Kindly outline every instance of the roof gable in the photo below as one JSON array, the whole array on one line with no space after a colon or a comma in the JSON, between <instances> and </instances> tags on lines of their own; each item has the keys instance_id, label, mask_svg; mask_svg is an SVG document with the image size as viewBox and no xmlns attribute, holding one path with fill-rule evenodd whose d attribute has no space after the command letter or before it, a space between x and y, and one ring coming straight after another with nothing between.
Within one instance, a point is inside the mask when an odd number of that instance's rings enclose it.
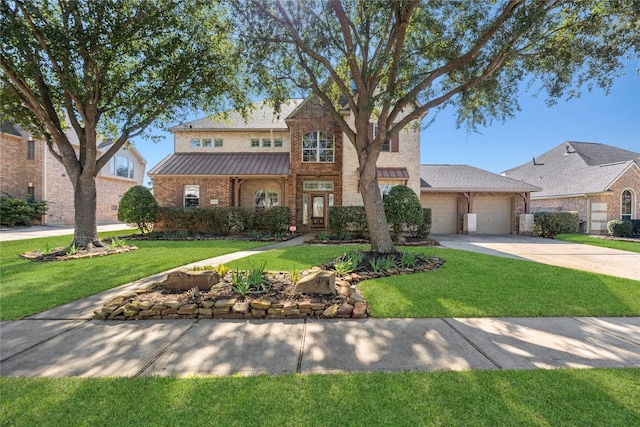
<instances>
[{"instance_id":1,"label":"roof gable","mask_svg":"<svg viewBox=\"0 0 640 427\"><path fill-rule=\"evenodd\" d=\"M521 192L540 191L539 187L520 181L477 168L467 165L448 165L421 165L421 191L471 191L494 192Z\"/></svg>"},{"instance_id":2,"label":"roof gable","mask_svg":"<svg viewBox=\"0 0 640 427\"><path fill-rule=\"evenodd\" d=\"M632 152L603 144L574 142L565 142L548 151L530 162L504 172L505 176L524 181L542 187L542 191L532 196L535 198L561 196L571 196L605 192L632 164L640 165L640 153Z\"/></svg>"}]
</instances>

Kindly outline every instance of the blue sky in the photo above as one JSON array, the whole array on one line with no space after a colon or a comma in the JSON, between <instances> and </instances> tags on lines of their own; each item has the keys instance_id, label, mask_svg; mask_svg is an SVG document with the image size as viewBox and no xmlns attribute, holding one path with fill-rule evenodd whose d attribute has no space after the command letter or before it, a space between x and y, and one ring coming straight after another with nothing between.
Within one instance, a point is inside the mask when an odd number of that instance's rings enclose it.
<instances>
[{"instance_id":1,"label":"blue sky","mask_svg":"<svg viewBox=\"0 0 640 427\"><path fill-rule=\"evenodd\" d=\"M421 131L421 164L466 164L497 173L525 163L565 141L598 142L640 153L640 77L636 76L635 63L629 62L624 76L616 80L608 96L600 88L594 88L592 92L584 92L581 98L560 102L552 107L546 107L543 94L536 98L529 92L522 92L519 100L522 108L514 118L504 123L496 122L485 128L479 128L479 133L470 133L463 129L455 129L455 116L451 111L443 110L432 125ZM173 135L169 132L157 131L165 139L158 144L135 138L135 146L147 161L147 171L173 151ZM147 185L149 181L146 177L143 184Z\"/></svg>"}]
</instances>

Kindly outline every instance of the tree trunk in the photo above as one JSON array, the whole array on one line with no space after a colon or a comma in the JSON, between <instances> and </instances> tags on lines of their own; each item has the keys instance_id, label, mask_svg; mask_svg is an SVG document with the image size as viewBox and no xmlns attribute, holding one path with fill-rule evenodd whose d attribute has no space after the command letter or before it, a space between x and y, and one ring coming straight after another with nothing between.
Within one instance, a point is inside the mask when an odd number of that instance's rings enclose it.
<instances>
[{"instance_id":1,"label":"tree trunk","mask_svg":"<svg viewBox=\"0 0 640 427\"><path fill-rule=\"evenodd\" d=\"M75 231L74 232L73 246L85 248L95 246L101 246L97 234L96 211L97 207L96 184L95 177L85 171L81 173L74 186Z\"/></svg>"},{"instance_id":2,"label":"tree trunk","mask_svg":"<svg viewBox=\"0 0 640 427\"><path fill-rule=\"evenodd\" d=\"M391 238L385 212L382 198L378 184L376 162L367 161L365 164L361 164L360 185L370 238L371 245L374 252L389 253L393 253L397 252Z\"/></svg>"}]
</instances>

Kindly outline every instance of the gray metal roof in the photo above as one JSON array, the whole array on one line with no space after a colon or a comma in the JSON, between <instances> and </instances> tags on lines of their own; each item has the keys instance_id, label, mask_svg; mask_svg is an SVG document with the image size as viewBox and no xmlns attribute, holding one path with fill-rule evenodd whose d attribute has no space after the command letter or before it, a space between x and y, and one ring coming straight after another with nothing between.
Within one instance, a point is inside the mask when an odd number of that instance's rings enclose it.
<instances>
[{"instance_id":1,"label":"gray metal roof","mask_svg":"<svg viewBox=\"0 0 640 427\"><path fill-rule=\"evenodd\" d=\"M245 120L240 113L233 111L229 112L227 119L219 119L209 116L172 127L170 131L186 131L219 130L262 129L272 130L279 129L286 130L288 129L285 119L295 110L298 105L302 103L303 99L290 99L283 104L279 115L269 106L262 101L254 103L255 108Z\"/></svg>"},{"instance_id":2,"label":"gray metal roof","mask_svg":"<svg viewBox=\"0 0 640 427\"><path fill-rule=\"evenodd\" d=\"M255 175L288 175L290 164L289 153L174 153L164 159L149 171L147 175L217 175L232 176Z\"/></svg>"},{"instance_id":3,"label":"gray metal roof","mask_svg":"<svg viewBox=\"0 0 640 427\"><path fill-rule=\"evenodd\" d=\"M377 168L377 178L396 179L409 179L409 174L406 168Z\"/></svg>"},{"instance_id":4,"label":"gray metal roof","mask_svg":"<svg viewBox=\"0 0 640 427\"><path fill-rule=\"evenodd\" d=\"M505 176L524 181L542 187L542 191L533 195L532 198L540 198L562 196L573 196L604 192L630 167L635 164L640 167L640 154L604 144L577 142L564 142L527 163L504 172Z\"/></svg>"},{"instance_id":5,"label":"gray metal roof","mask_svg":"<svg viewBox=\"0 0 640 427\"><path fill-rule=\"evenodd\" d=\"M421 192L427 192L450 191L455 192L464 191L487 192L526 192L539 191L540 187L467 165L453 165L439 164L437 165L421 165Z\"/></svg>"}]
</instances>

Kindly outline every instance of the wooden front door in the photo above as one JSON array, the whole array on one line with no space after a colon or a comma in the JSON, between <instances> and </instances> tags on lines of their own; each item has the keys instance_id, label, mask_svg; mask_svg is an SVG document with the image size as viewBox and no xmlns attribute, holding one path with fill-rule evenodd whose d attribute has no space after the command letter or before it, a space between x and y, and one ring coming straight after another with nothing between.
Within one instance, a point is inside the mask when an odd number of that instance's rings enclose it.
<instances>
[{"instance_id":1,"label":"wooden front door","mask_svg":"<svg viewBox=\"0 0 640 427\"><path fill-rule=\"evenodd\" d=\"M322 194L314 194L310 196L312 202L310 207L311 211L311 228L326 228L327 205L326 200L326 195Z\"/></svg>"}]
</instances>

